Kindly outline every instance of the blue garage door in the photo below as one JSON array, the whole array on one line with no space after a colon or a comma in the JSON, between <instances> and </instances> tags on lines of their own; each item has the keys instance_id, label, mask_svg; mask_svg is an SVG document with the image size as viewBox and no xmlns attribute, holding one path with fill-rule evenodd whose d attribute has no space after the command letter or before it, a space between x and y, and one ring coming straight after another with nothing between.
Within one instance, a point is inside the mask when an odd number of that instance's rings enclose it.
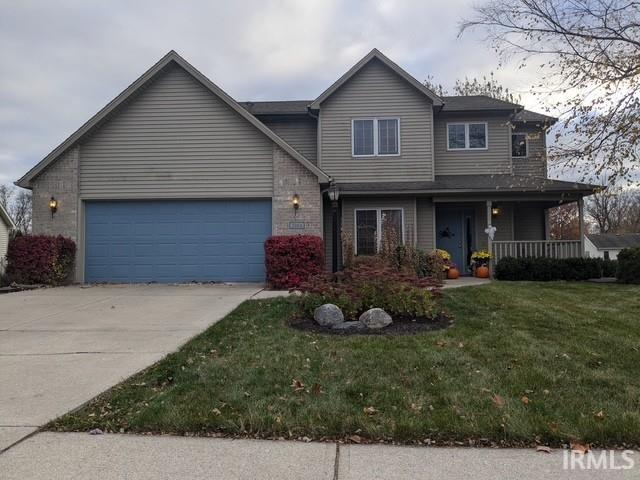
<instances>
[{"instance_id":1,"label":"blue garage door","mask_svg":"<svg viewBox=\"0 0 640 480\"><path fill-rule=\"evenodd\" d=\"M271 233L271 200L250 200L208 201L149 201L87 202L85 206L85 282L156 282L223 281L263 281L265 277L263 243Z\"/></svg>"}]
</instances>

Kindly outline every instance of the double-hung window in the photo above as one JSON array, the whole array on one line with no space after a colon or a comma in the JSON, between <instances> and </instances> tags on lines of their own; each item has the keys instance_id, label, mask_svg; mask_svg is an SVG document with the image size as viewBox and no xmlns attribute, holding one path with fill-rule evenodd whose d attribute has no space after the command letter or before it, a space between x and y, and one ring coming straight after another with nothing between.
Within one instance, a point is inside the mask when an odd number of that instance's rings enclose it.
<instances>
[{"instance_id":1,"label":"double-hung window","mask_svg":"<svg viewBox=\"0 0 640 480\"><path fill-rule=\"evenodd\" d=\"M404 242L403 233L403 209L394 209L378 208L376 209L357 209L355 212L355 242L356 255L373 255L379 251L382 242L382 238L388 235L396 236L397 243L400 244Z\"/></svg>"},{"instance_id":2,"label":"double-hung window","mask_svg":"<svg viewBox=\"0 0 640 480\"><path fill-rule=\"evenodd\" d=\"M471 122L467 123L451 123L447 124L447 146L448 150L482 150L487 149L488 141L488 130L486 122Z\"/></svg>"},{"instance_id":3,"label":"double-hung window","mask_svg":"<svg viewBox=\"0 0 640 480\"><path fill-rule=\"evenodd\" d=\"M369 118L365 119L352 119L352 156L374 156L399 155L400 151L400 122L398 118Z\"/></svg>"},{"instance_id":4,"label":"double-hung window","mask_svg":"<svg viewBox=\"0 0 640 480\"><path fill-rule=\"evenodd\" d=\"M512 157L527 157L527 133L513 133L511 136Z\"/></svg>"}]
</instances>

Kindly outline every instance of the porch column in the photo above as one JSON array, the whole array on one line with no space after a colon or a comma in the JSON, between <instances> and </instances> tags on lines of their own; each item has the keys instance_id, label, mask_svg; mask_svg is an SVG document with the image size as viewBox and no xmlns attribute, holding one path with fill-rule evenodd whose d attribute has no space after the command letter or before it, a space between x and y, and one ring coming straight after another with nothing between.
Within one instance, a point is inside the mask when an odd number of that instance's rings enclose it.
<instances>
[{"instance_id":1,"label":"porch column","mask_svg":"<svg viewBox=\"0 0 640 480\"><path fill-rule=\"evenodd\" d=\"M578 201L577 200L578 206L579 226L580 248L580 257L585 257L584 232L584 202L583 197L580 197Z\"/></svg>"},{"instance_id":2,"label":"porch column","mask_svg":"<svg viewBox=\"0 0 640 480\"><path fill-rule=\"evenodd\" d=\"M486 216L487 214L486 222L486 226L488 229L491 225L492 219L492 201L487 199L486 204ZM493 252L492 243L493 241L489 235L487 235L487 249L489 253L493 256ZM491 278L493 278L494 262L493 257L490 261L490 272Z\"/></svg>"}]
</instances>

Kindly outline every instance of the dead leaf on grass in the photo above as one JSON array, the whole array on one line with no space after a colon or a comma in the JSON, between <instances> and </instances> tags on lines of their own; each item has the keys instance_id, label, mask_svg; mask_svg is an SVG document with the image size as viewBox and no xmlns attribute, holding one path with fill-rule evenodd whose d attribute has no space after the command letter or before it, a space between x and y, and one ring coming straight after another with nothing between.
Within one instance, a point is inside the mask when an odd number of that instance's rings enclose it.
<instances>
[{"instance_id":1,"label":"dead leaf on grass","mask_svg":"<svg viewBox=\"0 0 640 480\"><path fill-rule=\"evenodd\" d=\"M605 412L604 414L603 410L600 410L600 411L594 414L594 417L600 420L604 420L605 416Z\"/></svg>"},{"instance_id":2,"label":"dead leaf on grass","mask_svg":"<svg viewBox=\"0 0 640 480\"><path fill-rule=\"evenodd\" d=\"M446 341L441 339L436 342L436 345L440 347L443 347L447 345L447 343Z\"/></svg>"},{"instance_id":3,"label":"dead leaf on grass","mask_svg":"<svg viewBox=\"0 0 640 480\"><path fill-rule=\"evenodd\" d=\"M505 404L505 400L499 395L494 393L491 399L495 406L502 408Z\"/></svg>"},{"instance_id":4,"label":"dead leaf on grass","mask_svg":"<svg viewBox=\"0 0 640 480\"><path fill-rule=\"evenodd\" d=\"M318 395L326 393L322 390L322 388L320 384L316 382L313 386L311 391L314 395Z\"/></svg>"},{"instance_id":5,"label":"dead leaf on grass","mask_svg":"<svg viewBox=\"0 0 640 480\"><path fill-rule=\"evenodd\" d=\"M363 408L364 413L369 416L375 415L378 411L375 407L371 406L369 406Z\"/></svg>"},{"instance_id":6,"label":"dead leaf on grass","mask_svg":"<svg viewBox=\"0 0 640 480\"><path fill-rule=\"evenodd\" d=\"M590 446L587 442L587 444L576 441L571 441L570 444L571 451L578 453L584 454L589 452L590 450Z\"/></svg>"},{"instance_id":7,"label":"dead leaf on grass","mask_svg":"<svg viewBox=\"0 0 640 480\"><path fill-rule=\"evenodd\" d=\"M212 409L212 413L216 415L217 416L221 415L221 411L217 408L213 408L215 409Z\"/></svg>"},{"instance_id":8,"label":"dead leaf on grass","mask_svg":"<svg viewBox=\"0 0 640 480\"><path fill-rule=\"evenodd\" d=\"M294 390L296 392L304 391L305 386L304 385L302 382L296 379L293 379L292 382L291 386Z\"/></svg>"},{"instance_id":9,"label":"dead leaf on grass","mask_svg":"<svg viewBox=\"0 0 640 480\"><path fill-rule=\"evenodd\" d=\"M521 401L526 407L529 403L529 398L527 396L523 396L521 399Z\"/></svg>"},{"instance_id":10,"label":"dead leaf on grass","mask_svg":"<svg viewBox=\"0 0 640 480\"><path fill-rule=\"evenodd\" d=\"M351 435L347 438L351 441L358 444L362 442L362 438L358 435Z\"/></svg>"}]
</instances>

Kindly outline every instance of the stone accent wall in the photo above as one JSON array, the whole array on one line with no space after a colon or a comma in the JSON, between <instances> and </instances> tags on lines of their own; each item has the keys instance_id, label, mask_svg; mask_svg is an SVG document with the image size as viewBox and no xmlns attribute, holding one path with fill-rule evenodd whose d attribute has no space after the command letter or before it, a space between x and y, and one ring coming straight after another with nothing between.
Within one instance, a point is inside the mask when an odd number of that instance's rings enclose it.
<instances>
[{"instance_id":1,"label":"stone accent wall","mask_svg":"<svg viewBox=\"0 0 640 480\"><path fill-rule=\"evenodd\" d=\"M39 174L33 182L33 189L32 223L34 234L55 235L61 235L71 238L77 242L78 230L77 226L78 216L78 168L79 148L75 147L65 153L56 161ZM49 201L52 196L58 201L58 209L52 218L49 206Z\"/></svg>"},{"instance_id":2,"label":"stone accent wall","mask_svg":"<svg viewBox=\"0 0 640 480\"><path fill-rule=\"evenodd\" d=\"M273 186L272 213L273 235L296 235L301 234L322 235L322 202L318 178L278 146L274 144L273 157ZM294 193L300 197L300 206L296 213L293 207L292 200Z\"/></svg>"}]
</instances>

